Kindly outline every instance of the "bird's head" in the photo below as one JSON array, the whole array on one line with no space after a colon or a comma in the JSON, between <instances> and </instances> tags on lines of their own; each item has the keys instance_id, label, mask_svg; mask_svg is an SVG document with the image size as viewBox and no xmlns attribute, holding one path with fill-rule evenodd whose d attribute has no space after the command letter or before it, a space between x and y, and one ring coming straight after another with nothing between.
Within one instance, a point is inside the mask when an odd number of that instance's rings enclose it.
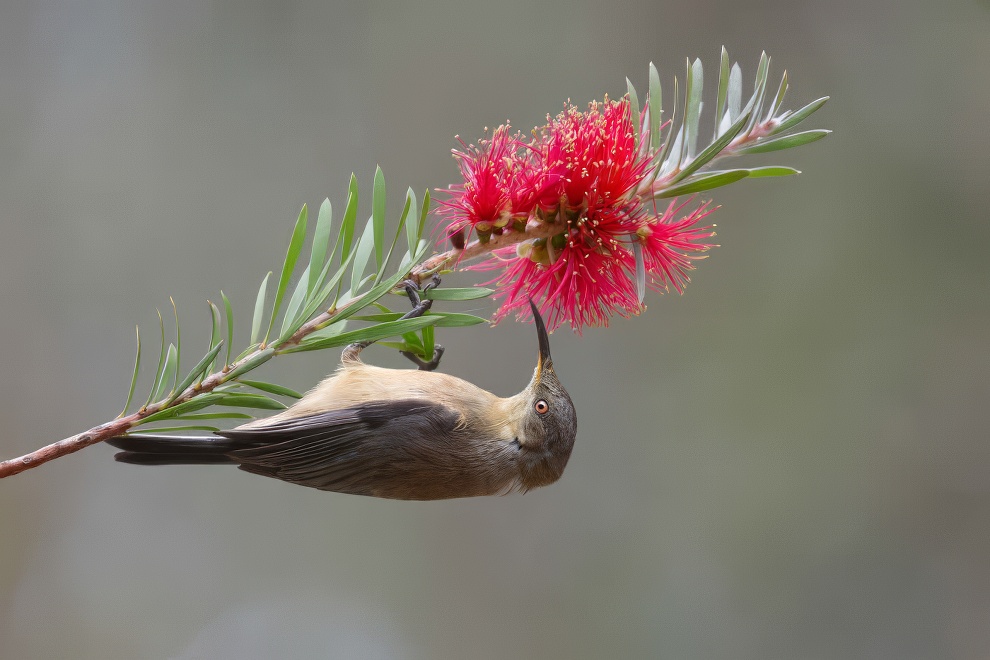
<instances>
[{"instance_id":1,"label":"bird's head","mask_svg":"<svg viewBox=\"0 0 990 660\"><path fill-rule=\"evenodd\" d=\"M539 340L538 362L532 379L527 387L516 397L522 417L518 425L520 451L521 485L526 490L550 484L559 479L567 463L576 437L577 421L574 405L555 372L550 352L548 334L544 323L535 305L530 301Z\"/></svg>"}]
</instances>

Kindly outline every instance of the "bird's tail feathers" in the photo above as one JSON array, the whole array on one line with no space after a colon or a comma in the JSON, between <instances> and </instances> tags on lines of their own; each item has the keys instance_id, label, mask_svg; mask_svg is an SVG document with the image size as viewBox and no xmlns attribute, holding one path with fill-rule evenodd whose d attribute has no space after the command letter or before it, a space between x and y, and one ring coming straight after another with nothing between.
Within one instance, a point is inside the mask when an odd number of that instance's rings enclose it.
<instances>
[{"instance_id":1,"label":"bird's tail feathers","mask_svg":"<svg viewBox=\"0 0 990 660\"><path fill-rule=\"evenodd\" d=\"M199 464L229 464L234 462L227 453L243 446L243 442L239 444L226 438L206 436L179 436L144 434L137 434L114 437L106 441L110 445L122 450L114 455L115 461L140 465Z\"/></svg>"}]
</instances>

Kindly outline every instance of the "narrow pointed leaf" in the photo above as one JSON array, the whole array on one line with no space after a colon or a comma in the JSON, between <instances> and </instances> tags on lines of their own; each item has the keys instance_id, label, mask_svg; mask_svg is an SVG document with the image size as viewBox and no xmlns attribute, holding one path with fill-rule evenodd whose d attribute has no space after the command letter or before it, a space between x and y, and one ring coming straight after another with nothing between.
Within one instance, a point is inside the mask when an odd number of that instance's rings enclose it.
<instances>
[{"instance_id":1,"label":"narrow pointed leaf","mask_svg":"<svg viewBox=\"0 0 990 660\"><path fill-rule=\"evenodd\" d=\"M352 251L340 266L336 273L326 282L320 292L309 301L303 311L303 317L309 319L320 308L325 306L327 300L330 296L334 287L338 284L346 273L351 262L356 254Z\"/></svg>"},{"instance_id":2,"label":"narrow pointed leaf","mask_svg":"<svg viewBox=\"0 0 990 660\"><path fill-rule=\"evenodd\" d=\"M740 114L742 99L742 76L741 69L738 63L734 63L730 71L727 98L728 109L731 121L734 121Z\"/></svg>"},{"instance_id":3,"label":"narrow pointed leaf","mask_svg":"<svg viewBox=\"0 0 990 660\"><path fill-rule=\"evenodd\" d=\"M260 381L252 380L238 379L240 383L268 393L281 396L285 396L297 399L301 399L303 395L290 388L281 385Z\"/></svg>"},{"instance_id":4,"label":"narrow pointed leaf","mask_svg":"<svg viewBox=\"0 0 990 660\"><path fill-rule=\"evenodd\" d=\"M434 326L427 326L421 329L423 347L422 356L424 360L432 360L435 349L435 341Z\"/></svg>"},{"instance_id":5,"label":"narrow pointed leaf","mask_svg":"<svg viewBox=\"0 0 990 660\"><path fill-rule=\"evenodd\" d=\"M376 265L379 270L383 267L384 245L385 240L384 235L386 204L386 191L384 177L381 168L377 167L374 179L373 196L373 211L372 215L374 230L374 242Z\"/></svg>"},{"instance_id":6,"label":"narrow pointed leaf","mask_svg":"<svg viewBox=\"0 0 990 660\"><path fill-rule=\"evenodd\" d=\"M332 221L332 207L329 199L325 199L320 207L312 246L308 272L309 276L306 290L309 297L321 283L319 277L324 265L327 261Z\"/></svg>"},{"instance_id":7,"label":"narrow pointed leaf","mask_svg":"<svg viewBox=\"0 0 990 660\"><path fill-rule=\"evenodd\" d=\"M352 295L356 294L359 290L367 265L374 247L374 233L373 218L369 218L355 249L355 254L351 282L351 291Z\"/></svg>"},{"instance_id":8,"label":"narrow pointed leaf","mask_svg":"<svg viewBox=\"0 0 990 660\"><path fill-rule=\"evenodd\" d=\"M661 145L661 135L660 131L662 111L662 89L659 74L652 61L649 66L649 95L648 102L650 117L650 130L651 150L655 151L659 149Z\"/></svg>"},{"instance_id":9,"label":"narrow pointed leaf","mask_svg":"<svg viewBox=\"0 0 990 660\"><path fill-rule=\"evenodd\" d=\"M423 242L422 237L425 227L427 217L430 209L431 199L431 194L428 188L424 193L417 231L417 246ZM415 250L411 247L409 252L414 252L419 249Z\"/></svg>"},{"instance_id":10,"label":"narrow pointed leaf","mask_svg":"<svg viewBox=\"0 0 990 660\"><path fill-rule=\"evenodd\" d=\"M829 100L828 96L817 99L796 111L783 117L775 132L784 132L797 125L819 109Z\"/></svg>"},{"instance_id":11,"label":"narrow pointed leaf","mask_svg":"<svg viewBox=\"0 0 990 660\"><path fill-rule=\"evenodd\" d=\"M208 301L211 313L211 320L212 324L210 346L211 348L220 345L222 341L221 337L222 323L220 310L214 303ZM206 369L206 373L211 373L215 370L216 364L215 358Z\"/></svg>"},{"instance_id":12,"label":"narrow pointed leaf","mask_svg":"<svg viewBox=\"0 0 990 660\"><path fill-rule=\"evenodd\" d=\"M490 322L487 319L470 314L456 313L439 313L429 312L428 315L433 316L437 316L440 320L436 323L436 327L466 327ZM363 315L352 317L356 320L361 320L379 323L398 320L403 314L396 312L387 313Z\"/></svg>"},{"instance_id":13,"label":"narrow pointed leaf","mask_svg":"<svg viewBox=\"0 0 990 660\"><path fill-rule=\"evenodd\" d=\"M162 399L166 394L171 392L171 388L174 383L176 368L176 349L175 345L170 343L166 352L166 357L158 383L158 387L153 396L153 400L158 401Z\"/></svg>"},{"instance_id":14,"label":"narrow pointed leaf","mask_svg":"<svg viewBox=\"0 0 990 660\"><path fill-rule=\"evenodd\" d=\"M828 135L831 131L823 129L816 129L763 140L749 146L734 151L738 154L744 154L765 153L787 149L796 147L816 141Z\"/></svg>"},{"instance_id":15,"label":"narrow pointed leaf","mask_svg":"<svg viewBox=\"0 0 990 660\"><path fill-rule=\"evenodd\" d=\"M181 358L181 334L176 304L173 298L170 296L170 300L173 307L176 333L175 354L175 364L173 372L175 377L177 378L179 373ZM173 380L173 386L175 383Z\"/></svg>"},{"instance_id":16,"label":"narrow pointed leaf","mask_svg":"<svg viewBox=\"0 0 990 660\"><path fill-rule=\"evenodd\" d=\"M288 407L281 402L263 395L246 393L221 394L221 398L216 405L232 407L239 407L266 410L282 410Z\"/></svg>"},{"instance_id":17,"label":"narrow pointed leaf","mask_svg":"<svg viewBox=\"0 0 990 660\"><path fill-rule=\"evenodd\" d=\"M218 343L208 352L176 387L173 392L173 397L177 397L195 382L199 380L208 367L219 353L222 347L222 343Z\"/></svg>"},{"instance_id":18,"label":"narrow pointed leaf","mask_svg":"<svg viewBox=\"0 0 990 660\"><path fill-rule=\"evenodd\" d=\"M482 287L469 287L467 288L436 288L425 291L420 294L422 298L434 300L453 301L463 301L479 299L487 297L495 293L493 289Z\"/></svg>"},{"instance_id":19,"label":"narrow pointed leaf","mask_svg":"<svg viewBox=\"0 0 990 660\"><path fill-rule=\"evenodd\" d=\"M748 133L754 127L760 116L766 93L766 88L768 77L770 59L764 51L761 55L754 86L754 94L750 101L752 108L752 112L749 124L744 132Z\"/></svg>"},{"instance_id":20,"label":"narrow pointed leaf","mask_svg":"<svg viewBox=\"0 0 990 660\"><path fill-rule=\"evenodd\" d=\"M655 196L656 199L670 198L703 191L725 186L747 177L749 174L748 170L740 169L714 173L707 173L694 176L677 185L658 191Z\"/></svg>"},{"instance_id":21,"label":"narrow pointed leaf","mask_svg":"<svg viewBox=\"0 0 990 660\"><path fill-rule=\"evenodd\" d=\"M292 234L289 246L280 276L272 309L269 327L264 341L267 342L280 308L283 297L295 267L296 262L301 252L306 235L308 209L305 203L301 210Z\"/></svg>"},{"instance_id":22,"label":"narrow pointed leaf","mask_svg":"<svg viewBox=\"0 0 990 660\"><path fill-rule=\"evenodd\" d=\"M423 356L425 353L424 345L418 334L414 332L407 332L402 334L405 345L409 346L414 350L410 351L417 355Z\"/></svg>"},{"instance_id":23,"label":"narrow pointed leaf","mask_svg":"<svg viewBox=\"0 0 990 660\"><path fill-rule=\"evenodd\" d=\"M351 253L353 245L353 239L355 231L359 199L357 177L352 173L348 189L348 196L339 236L341 244L341 261L346 260Z\"/></svg>"},{"instance_id":24,"label":"narrow pointed leaf","mask_svg":"<svg viewBox=\"0 0 990 660\"><path fill-rule=\"evenodd\" d=\"M673 83L673 106L671 112L671 118L668 126L667 133L657 159L658 166L654 173L654 180L662 170L666 171L668 168L666 163L673 147L672 143L672 139L675 133L679 135L680 133L676 126L677 122L677 118L678 82L675 76ZM659 126L657 130L659 134Z\"/></svg>"},{"instance_id":25,"label":"narrow pointed leaf","mask_svg":"<svg viewBox=\"0 0 990 660\"><path fill-rule=\"evenodd\" d=\"M372 341L400 335L406 332L416 331L426 326L436 324L438 317L426 315L420 317L384 323L354 331L342 333L337 336L310 342L304 342L300 345L286 350L285 352L298 352L322 349L341 346L360 341Z\"/></svg>"},{"instance_id":26,"label":"narrow pointed leaf","mask_svg":"<svg viewBox=\"0 0 990 660\"><path fill-rule=\"evenodd\" d=\"M264 313L264 308L267 291L268 283L272 273L270 270L265 277L260 287L256 298L252 322L250 340L250 344L258 343L260 336L260 330Z\"/></svg>"},{"instance_id":27,"label":"narrow pointed leaf","mask_svg":"<svg viewBox=\"0 0 990 660\"><path fill-rule=\"evenodd\" d=\"M215 405L224 396L220 394L208 393L210 394L202 394L190 400L170 407L148 416L135 423L138 425L149 423L165 419L170 419Z\"/></svg>"},{"instance_id":28,"label":"narrow pointed leaf","mask_svg":"<svg viewBox=\"0 0 990 660\"><path fill-rule=\"evenodd\" d=\"M221 295L224 304L225 312L225 318L227 330L227 342L224 366L230 363L230 356L233 343L234 321L232 306L228 298L222 290Z\"/></svg>"},{"instance_id":29,"label":"narrow pointed leaf","mask_svg":"<svg viewBox=\"0 0 990 660\"><path fill-rule=\"evenodd\" d=\"M161 346L159 360L155 372L155 377L147 400L144 405L146 406L156 399L155 395L159 388L160 381L166 357L166 344L164 332L164 325L162 316L160 310L156 309L159 319L161 339Z\"/></svg>"},{"instance_id":30,"label":"narrow pointed leaf","mask_svg":"<svg viewBox=\"0 0 990 660\"><path fill-rule=\"evenodd\" d=\"M699 124L702 106L702 95L704 80L702 63L700 58L688 63L688 75L687 94L685 110L685 129L686 135L685 144L687 157L693 157L696 152Z\"/></svg>"},{"instance_id":31,"label":"narrow pointed leaf","mask_svg":"<svg viewBox=\"0 0 990 660\"><path fill-rule=\"evenodd\" d=\"M137 346L135 362L132 379L124 408L118 417L121 417L125 415L131 403L136 386L139 372L141 357L141 344L139 328L140 327L136 326L136 340Z\"/></svg>"},{"instance_id":32,"label":"narrow pointed leaf","mask_svg":"<svg viewBox=\"0 0 990 660\"><path fill-rule=\"evenodd\" d=\"M405 226L407 246L410 253L414 252L419 241L418 230L418 214L419 208L416 196L412 188L407 189L405 205L402 213L400 217L400 224Z\"/></svg>"},{"instance_id":33,"label":"narrow pointed leaf","mask_svg":"<svg viewBox=\"0 0 990 660\"><path fill-rule=\"evenodd\" d=\"M297 318L300 309L307 297L307 289L310 278L310 273L309 266L307 266L300 277L286 307L281 328L279 335L280 337L293 332L301 325L302 319Z\"/></svg>"},{"instance_id":34,"label":"narrow pointed leaf","mask_svg":"<svg viewBox=\"0 0 990 660\"><path fill-rule=\"evenodd\" d=\"M729 82L729 57L726 49L723 45L721 52L719 79L717 94L715 121L715 132L713 139L717 138L727 109L727 97Z\"/></svg>"},{"instance_id":35,"label":"narrow pointed leaf","mask_svg":"<svg viewBox=\"0 0 990 660\"><path fill-rule=\"evenodd\" d=\"M275 356L275 349L269 346L259 352L249 359L245 359L223 376L227 382L231 381L243 374L252 370L263 364Z\"/></svg>"},{"instance_id":36,"label":"narrow pointed leaf","mask_svg":"<svg viewBox=\"0 0 990 660\"><path fill-rule=\"evenodd\" d=\"M626 80L632 123L634 130L634 145L638 151L641 141L640 109L638 96L632 83L627 76Z\"/></svg>"},{"instance_id":37,"label":"narrow pointed leaf","mask_svg":"<svg viewBox=\"0 0 990 660\"><path fill-rule=\"evenodd\" d=\"M379 282L384 275L388 264L391 258L400 236L403 232L405 224L409 217L411 206L408 196L397 227L387 253L383 260L380 264L375 279L375 283Z\"/></svg>"},{"instance_id":38,"label":"narrow pointed leaf","mask_svg":"<svg viewBox=\"0 0 990 660\"><path fill-rule=\"evenodd\" d=\"M764 120L768 121L774 117L779 110L788 89L788 78L786 70L783 74L779 88L774 100L767 113Z\"/></svg>"}]
</instances>

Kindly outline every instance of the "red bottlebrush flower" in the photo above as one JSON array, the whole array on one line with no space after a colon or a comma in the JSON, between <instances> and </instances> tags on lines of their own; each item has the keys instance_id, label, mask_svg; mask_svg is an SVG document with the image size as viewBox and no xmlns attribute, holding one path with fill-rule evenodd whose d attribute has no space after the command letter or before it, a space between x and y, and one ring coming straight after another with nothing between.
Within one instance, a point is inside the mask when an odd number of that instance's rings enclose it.
<instances>
[{"instance_id":1,"label":"red bottlebrush flower","mask_svg":"<svg viewBox=\"0 0 990 660\"><path fill-rule=\"evenodd\" d=\"M495 250L490 259L475 268L503 271L488 284L496 284L502 304L495 316L496 321L514 311L527 317L529 298L537 302L551 330L567 322L579 333L583 326L606 325L613 314L627 316L638 313L642 307L637 292L635 243L639 243L644 267L653 288L682 290L696 253L711 247L702 241L714 235L710 228L699 228L696 223L712 211L706 204L684 217L678 217L685 205L672 204L662 213L637 194L651 172L653 153L638 146L628 98L592 103L584 113L570 106L535 132L527 144L509 136L507 126L499 127L490 140L456 153L465 183L450 187L439 212L451 218L447 233L473 228L484 243L494 231L519 232L520 245Z\"/></svg>"},{"instance_id":2,"label":"red bottlebrush flower","mask_svg":"<svg viewBox=\"0 0 990 660\"><path fill-rule=\"evenodd\" d=\"M451 218L446 233L451 236L465 229L475 229L481 235L489 234L494 227L503 227L508 223L517 167L517 140L509 134L510 127L506 124L495 129L491 138L480 141L478 146L464 144L465 151L452 150L458 161L464 183L448 187L449 199L441 200L438 213Z\"/></svg>"}]
</instances>

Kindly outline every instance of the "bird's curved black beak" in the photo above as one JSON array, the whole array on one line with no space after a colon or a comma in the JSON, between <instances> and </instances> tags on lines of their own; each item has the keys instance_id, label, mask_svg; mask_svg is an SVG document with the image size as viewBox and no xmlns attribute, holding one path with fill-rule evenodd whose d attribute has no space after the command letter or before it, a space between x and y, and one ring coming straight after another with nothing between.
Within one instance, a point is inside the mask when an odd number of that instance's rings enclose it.
<instances>
[{"instance_id":1,"label":"bird's curved black beak","mask_svg":"<svg viewBox=\"0 0 990 660\"><path fill-rule=\"evenodd\" d=\"M545 370L552 371L552 360L550 352L549 339L547 331L543 320L535 304L529 300L538 334L539 346L539 355L537 369L537 375Z\"/></svg>"}]
</instances>

